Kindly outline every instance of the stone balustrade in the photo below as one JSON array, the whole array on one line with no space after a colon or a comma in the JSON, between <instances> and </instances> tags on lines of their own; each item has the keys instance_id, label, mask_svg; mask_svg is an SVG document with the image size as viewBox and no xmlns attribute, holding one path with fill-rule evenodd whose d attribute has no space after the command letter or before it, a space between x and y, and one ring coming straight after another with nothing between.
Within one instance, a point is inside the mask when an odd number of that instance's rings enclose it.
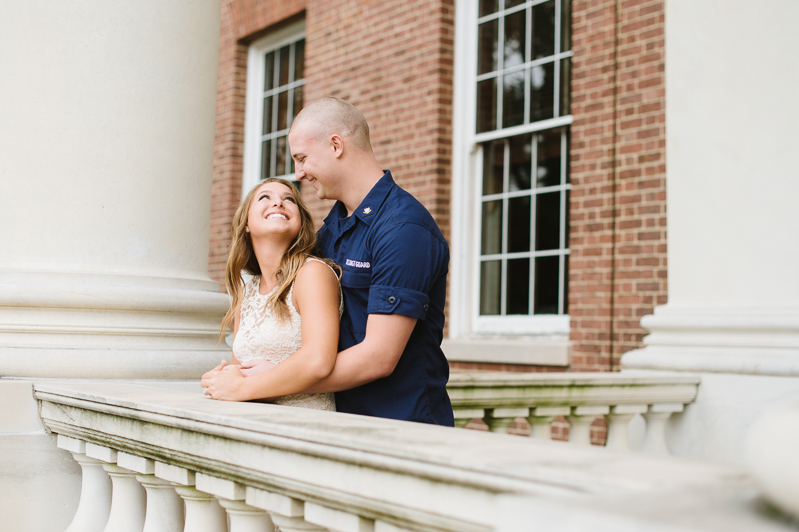
<instances>
[{"instance_id":1,"label":"stone balustrade","mask_svg":"<svg viewBox=\"0 0 799 532\"><path fill-rule=\"evenodd\" d=\"M479 418L484 420L491 432L506 433L516 418L524 418L529 422L532 438L551 439L551 424L559 416L564 416L570 424L569 442L581 446L590 445L590 427L596 418L602 416L608 421L606 447L623 450L630 450L629 425L635 414L641 414L645 420L645 431L641 450L656 453L667 454L665 431L667 421L674 412L683 412L684 406L695 399L700 376L691 374L624 371L620 373L455 373L451 375L448 390L453 406L457 426L464 426L472 419Z\"/></svg>"},{"instance_id":2,"label":"stone balustrade","mask_svg":"<svg viewBox=\"0 0 799 532\"><path fill-rule=\"evenodd\" d=\"M308 531L353 532L519 532L555 522L552 508L568 508L570 513L590 521L610 501L637 500L636 508L656 504L660 512L654 523L645 516L628 516L620 505L600 518L603 529L677 530L662 522L675 524L681 530L787 530L752 506L757 485L741 468L593 447L580 447L542 440L266 404L217 402L197 394L133 384L100 382L46 383L33 387L44 425L57 436L57 446L70 452L84 470L80 502L69 532L159 532L184 530L193 532ZM701 520L694 513L674 510L685 502L702 501ZM612 528L608 523L624 524L627 528ZM629 528L631 521L644 528Z\"/></svg>"}]
</instances>

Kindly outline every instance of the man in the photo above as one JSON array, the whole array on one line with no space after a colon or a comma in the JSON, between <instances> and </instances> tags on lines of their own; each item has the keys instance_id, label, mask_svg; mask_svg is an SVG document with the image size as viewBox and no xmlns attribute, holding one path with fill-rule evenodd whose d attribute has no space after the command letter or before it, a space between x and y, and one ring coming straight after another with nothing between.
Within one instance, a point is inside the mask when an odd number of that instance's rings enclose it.
<instances>
[{"instance_id":1,"label":"man","mask_svg":"<svg viewBox=\"0 0 799 532\"><path fill-rule=\"evenodd\" d=\"M310 182L319 198L337 200L318 233L319 243L326 257L338 263L344 269L341 281L344 300L344 312L340 326L339 353L332 373L307 392L336 392L337 411L453 426L453 413L446 390L448 364L440 348L443 332L449 251L447 243L429 212L413 197L395 184L389 171L383 171L372 151L367 122L358 109L341 99L326 97L310 103L296 116L289 133L289 142L298 180Z\"/></svg>"}]
</instances>

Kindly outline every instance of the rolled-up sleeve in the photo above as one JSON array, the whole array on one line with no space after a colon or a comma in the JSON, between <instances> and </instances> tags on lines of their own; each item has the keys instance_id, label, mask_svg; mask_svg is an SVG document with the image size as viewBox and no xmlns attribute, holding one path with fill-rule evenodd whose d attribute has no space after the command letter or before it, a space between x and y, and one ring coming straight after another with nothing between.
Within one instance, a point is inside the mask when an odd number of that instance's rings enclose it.
<instances>
[{"instance_id":1,"label":"rolled-up sleeve","mask_svg":"<svg viewBox=\"0 0 799 532\"><path fill-rule=\"evenodd\" d=\"M401 314L421 320L425 320L429 306L429 295L432 285L442 274L446 273L447 261L446 244L424 227L413 223L403 223L383 232L373 245L373 254L372 275L367 312L371 314Z\"/></svg>"}]
</instances>

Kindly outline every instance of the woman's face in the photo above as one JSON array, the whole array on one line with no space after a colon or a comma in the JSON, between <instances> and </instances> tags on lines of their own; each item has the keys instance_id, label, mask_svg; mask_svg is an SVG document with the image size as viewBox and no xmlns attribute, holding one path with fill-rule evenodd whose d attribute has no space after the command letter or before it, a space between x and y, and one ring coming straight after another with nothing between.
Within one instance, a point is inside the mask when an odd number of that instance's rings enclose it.
<instances>
[{"instance_id":1,"label":"woman's face","mask_svg":"<svg viewBox=\"0 0 799 532\"><path fill-rule=\"evenodd\" d=\"M301 217L297 201L291 189L283 184L275 182L269 182L260 186L254 196L248 214L247 230L253 240L261 238L275 238L292 242L299 234L302 223Z\"/></svg>"}]
</instances>

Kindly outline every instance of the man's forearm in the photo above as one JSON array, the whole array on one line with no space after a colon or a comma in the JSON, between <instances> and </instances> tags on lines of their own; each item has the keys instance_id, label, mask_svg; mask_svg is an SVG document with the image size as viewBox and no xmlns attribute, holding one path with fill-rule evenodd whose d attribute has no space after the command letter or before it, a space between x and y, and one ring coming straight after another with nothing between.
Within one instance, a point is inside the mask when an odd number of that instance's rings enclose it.
<instances>
[{"instance_id":1,"label":"man's forearm","mask_svg":"<svg viewBox=\"0 0 799 532\"><path fill-rule=\"evenodd\" d=\"M379 371L379 365L374 363L374 358L364 342L339 353L333 370L329 376L307 389L304 393L319 393L338 392L354 388L377 379L385 375Z\"/></svg>"}]
</instances>

